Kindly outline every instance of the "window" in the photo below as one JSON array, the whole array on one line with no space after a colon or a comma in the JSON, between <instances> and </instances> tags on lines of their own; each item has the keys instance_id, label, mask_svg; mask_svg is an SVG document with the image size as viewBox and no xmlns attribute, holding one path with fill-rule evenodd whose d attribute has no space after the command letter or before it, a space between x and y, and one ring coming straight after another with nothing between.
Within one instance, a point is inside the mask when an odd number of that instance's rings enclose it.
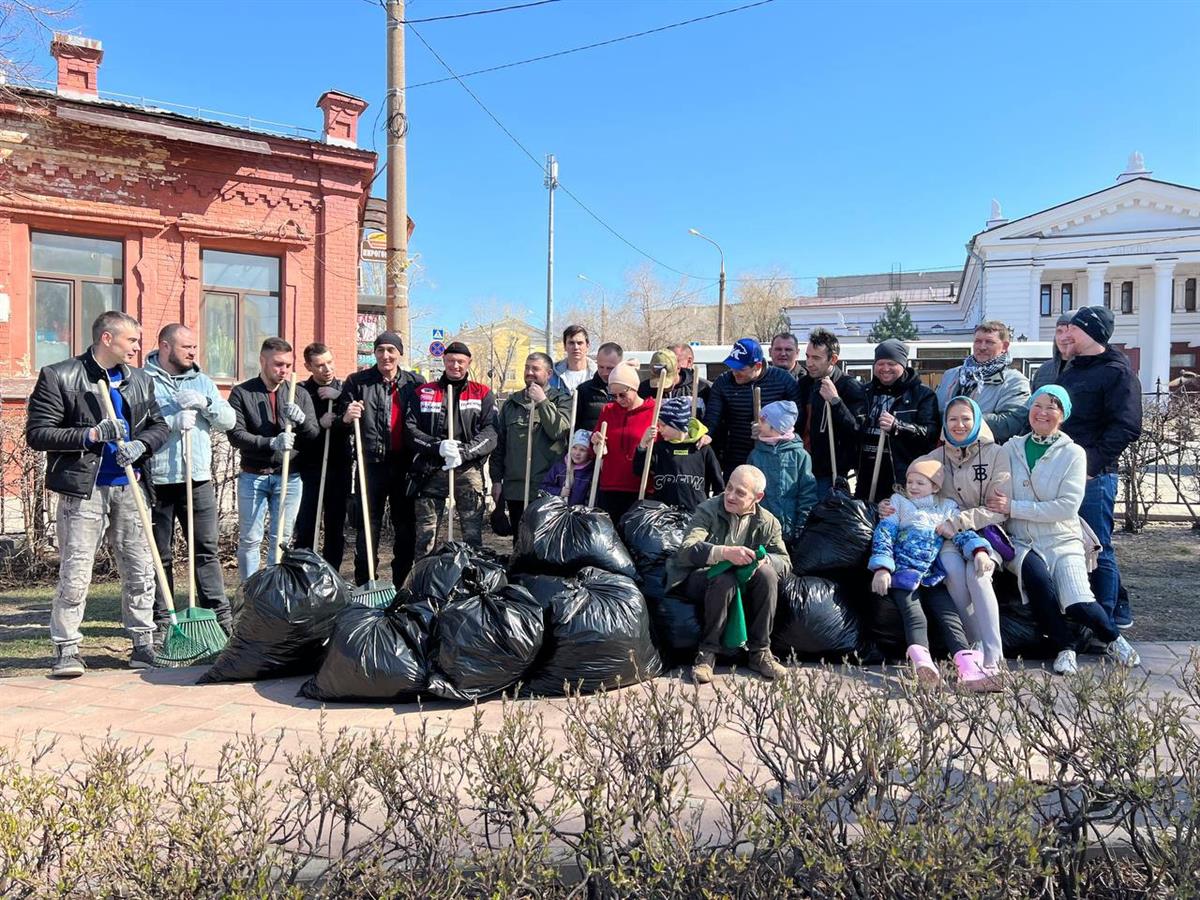
<instances>
[{"instance_id":1,"label":"window","mask_svg":"<svg viewBox=\"0 0 1200 900\"><path fill-rule=\"evenodd\" d=\"M1041 316L1048 316L1052 315L1052 285L1046 284L1040 286L1040 312Z\"/></svg>"},{"instance_id":2,"label":"window","mask_svg":"<svg viewBox=\"0 0 1200 900\"><path fill-rule=\"evenodd\" d=\"M259 349L264 339L278 334L280 325L279 262L278 258L222 251L206 250L202 253L204 291L201 305L200 364L212 378L226 381L243 380L258 372Z\"/></svg>"},{"instance_id":3,"label":"window","mask_svg":"<svg viewBox=\"0 0 1200 900\"><path fill-rule=\"evenodd\" d=\"M1072 311L1073 295L1073 284L1067 283L1062 283L1060 290L1061 313L1066 313Z\"/></svg>"},{"instance_id":4,"label":"window","mask_svg":"<svg viewBox=\"0 0 1200 900\"><path fill-rule=\"evenodd\" d=\"M123 308L123 248L121 242L49 233L34 232L31 236L34 318L34 369L80 354L91 342L91 325L102 312Z\"/></svg>"},{"instance_id":5,"label":"window","mask_svg":"<svg viewBox=\"0 0 1200 900\"><path fill-rule=\"evenodd\" d=\"M1188 312L1196 312L1197 286L1197 278L1188 278L1184 283L1184 292L1183 311Z\"/></svg>"},{"instance_id":6,"label":"window","mask_svg":"<svg viewBox=\"0 0 1200 900\"><path fill-rule=\"evenodd\" d=\"M1111 282L1104 282L1103 297L1104 307L1107 309L1112 310L1112 286Z\"/></svg>"},{"instance_id":7,"label":"window","mask_svg":"<svg viewBox=\"0 0 1200 900\"><path fill-rule=\"evenodd\" d=\"M1133 314L1133 281L1124 281L1121 285L1121 314Z\"/></svg>"},{"instance_id":8,"label":"window","mask_svg":"<svg viewBox=\"0 0 1200 900\"><path fill-rule=\"evenodd\" d=\"M1171 354L1169 358L1170 360L1169 365L1171 369L1188 368L1192 368L1195 364L1195 354L1191 352L1179 353Z\"/></svg>"}]
</instances>

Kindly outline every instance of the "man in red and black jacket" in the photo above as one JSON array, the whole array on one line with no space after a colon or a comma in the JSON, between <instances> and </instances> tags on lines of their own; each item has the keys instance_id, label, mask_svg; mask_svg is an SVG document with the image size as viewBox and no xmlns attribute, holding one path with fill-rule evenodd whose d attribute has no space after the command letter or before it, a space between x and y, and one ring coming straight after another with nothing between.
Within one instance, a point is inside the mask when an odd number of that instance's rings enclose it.
<instances>
[{"instance_id":1,"label":"man in red and black jacket","mask_svg":"<svg viewBox=\"0 0 1200 900\"><path fill-rule=\"evenodd\" d=\"M416 499L416 554L419 559L434 550L443 509L449 493L449 471L454 470L454 497L464 540L475 548L482 546L484 499L483 463L497 444L497 416L494 396L487 386L467 379L472 354L465 344L455 341L447 346L443 359L445 372L438 381L423 385L415 389L413 402L406 411L406 428L410 446L415 454L410 478ZM453 420L453 440L448 429L450 416ZM453 389L452 408L448 387Z\"/></svg>"},{"instance_id":2,"label":"man in red and black jacket","mask_svg":"<svg viewBox=\"0 0 1200 900\"><path fill-rule=\"evenodd\" d=\"M341 397L335 408L347 426L359 419L365 470L373 549L377 553L385 500L389 503L394 536L392 568L394 584L401 585L412 566L414 557L413 502L406 490L413 451L405 433L405 413L412 400L413 389L424 381L419 375L399 368L404 346L399 335L385 330L374 341L376 365L352 374L345 380ZM362 585L369 579L365 533L358 527L355 554L355 582Z\"/></svg>"}]
</instances>

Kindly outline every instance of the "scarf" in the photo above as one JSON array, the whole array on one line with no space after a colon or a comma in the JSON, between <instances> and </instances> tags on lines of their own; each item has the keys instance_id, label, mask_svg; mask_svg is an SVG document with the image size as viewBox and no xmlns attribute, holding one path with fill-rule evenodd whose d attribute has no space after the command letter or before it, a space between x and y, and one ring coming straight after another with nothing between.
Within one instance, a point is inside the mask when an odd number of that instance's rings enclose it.
<instances>
[{"instance_id":1,"label":"scarf","mask_svg":"<svg viewBox=\"0 0 1200 900\"><path fill-rule=\"evenodd\" d=\"M1043 436L1031 432L1030 439L1035 443L1043 445L1049 445L1057 441L1061 433L1060 431L1056 431L1051 434Z\"/></svg>"},{"instance_id":2,"label":"scarf","mask_svg":"<svg viewBox=\"0 0 1200 900\"><path fill-rule=\"evenodd\" d=\"M964 361L959 374L959 384L962 394L970 394L980 389L987 380L999 374L1011 364L1011 356L1009 352L1005 352L986 363L979 363L973 355L968 355Z\"/></svg>"},{"instance_id":3,"label":"scarf","mask_svg":"<svg viewBox=\"0 0 1200 900\"><path fill-rule=\"evenodd\" d=\"M796 436L794 430L790 430L787 432L770 437L759 436L758 440L767 445L774 445L784 441L793 440Z\"/></svg>"}]
</instances>

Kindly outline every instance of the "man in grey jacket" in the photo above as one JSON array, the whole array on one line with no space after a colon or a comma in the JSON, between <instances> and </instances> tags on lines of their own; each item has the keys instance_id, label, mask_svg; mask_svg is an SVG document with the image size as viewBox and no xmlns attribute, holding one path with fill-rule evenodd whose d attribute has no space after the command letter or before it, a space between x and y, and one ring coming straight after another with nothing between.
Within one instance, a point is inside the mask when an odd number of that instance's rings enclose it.
<instances>
[{"instance_id":1,"label":"man in grey jacket","mask_svg":"<svg viewBox=\"0 0 1200 900\"><path fill-rule=\"evenodd\" d=\"M171 431L167 440L155 453L150 464L155 500L152 512L152 527L169 585L175 594L172 571L175 522L180 521L187 541L187 472L184 461L184 434L190 442L190 471L192 486L192 517L194 530L197 601L201 607L215 611L219 624L228 634L233 624L218 553L219 516L212 476L212 431L223 432L233 427L236 418L232 406L221 395L213 380L201 371L196 362L198 344L194 330L174 322L160 329L157 349L148 355L145 367L153 382L156 401ZM170 622L167 600L159 588L155 600L156 642L160 643Z\"/></svg>"},{"instance_id":2,"label":"man in grey jacket","mask_svg":"<svg viewBox=\"0 0 1200 900\"><path fill-rule=\"evenodd\" d=\"M936 391L940 411L944 414L946 406L951 399L962 396L971 397L980 407L997 443L1001 444L1024 431L1027 418L1027 406L1030 396L1030 385L1026 376L1010 367L1011 359L1009 352L1011 334L1008 326L998 320L981 322L975 329L972 354L965 359L963 365L947 370Z\"/></svg>"}]
</instances>

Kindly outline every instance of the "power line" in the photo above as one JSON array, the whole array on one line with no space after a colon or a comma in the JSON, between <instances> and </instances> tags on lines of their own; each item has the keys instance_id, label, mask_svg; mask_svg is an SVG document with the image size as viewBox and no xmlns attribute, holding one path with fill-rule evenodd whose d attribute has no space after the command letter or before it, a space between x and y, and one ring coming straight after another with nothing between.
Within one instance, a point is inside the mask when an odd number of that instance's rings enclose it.
<instances>
[{"instance_id":1,"label":"power line","mask_svg":"<svg viewBox=\"0 0 1200 900\"><path fill-rule=\"evenodd\" d=\"M480 15L524 9L561 1L559 0L537 0L531 2L503 7L480 10L462 13L416 19L403 20L402 24L410 25L471 17Z\"/></svg>"},{"instance_id":2,"label":"power line","mask_svg":"<svg viewBox=\"0 0 1200 900\"><path fill-rule=\"evenodd\" d=\"M631 34L534 57L464 73L460 76L453 73L448 77L408 85L408 90L493 72L551 59L606 46L717 18L772 3L775 0L758 0L745 5Z\"/></svg>"},{"instance_id":3,"label":"power line","mask_svg":"<svg viewBox=\"0 0 1200 900\"><path fill-rule=\"evenodd\" d=\"M457 81L473 100L539 170L546 174L546 168L518 138L511 132L471 89L415 28L409 27L412 32L446 70ZM701 278L668 265L637 246L618 232L559 181L557 186L608 232L639 254L664 269L691 278Z\"/></svg>"}]
</instances>

